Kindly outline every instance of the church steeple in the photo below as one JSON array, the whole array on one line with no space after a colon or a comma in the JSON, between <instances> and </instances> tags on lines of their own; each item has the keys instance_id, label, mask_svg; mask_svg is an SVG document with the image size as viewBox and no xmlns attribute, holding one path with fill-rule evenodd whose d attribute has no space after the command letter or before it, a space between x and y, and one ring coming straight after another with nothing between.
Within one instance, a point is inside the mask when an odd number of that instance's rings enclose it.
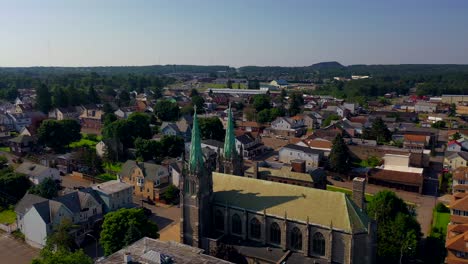
<instances>
[{"instance_id":1,"label":"church steeple","mask_svg":"<svg viewBox=\"0 0 468 264\"><path fill-rule=\"evenodd\" d=\"M191 173L195 173L200 171L203 170L204 165L203 156L201 148L201 144L200 133L197 116L196 110L196 106L195 105L194 111L193 124L190 150L189 159L189 170Z\"/></svg>"},{"instance_id":2,"label":"church steeple","mask_svg":"<svg viewBox=\"0 0 468 264\"><path fill-rule=\"evenodd\" d=\"M237 155L236 147L235 142L234 126L232 118L232 113L231 106L229 103L228 116L227 125L225 138L224 147L224 158L227 159L231 159L236 157Z\"/></svg>"}]
</instances>

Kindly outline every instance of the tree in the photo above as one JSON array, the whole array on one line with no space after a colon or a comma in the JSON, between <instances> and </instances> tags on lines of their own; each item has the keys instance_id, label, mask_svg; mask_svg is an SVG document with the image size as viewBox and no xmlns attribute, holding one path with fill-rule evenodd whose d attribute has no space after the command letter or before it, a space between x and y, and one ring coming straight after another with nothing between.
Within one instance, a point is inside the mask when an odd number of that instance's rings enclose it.
<instances>
[{"instance_id":1,"label":"tree","mask_svg":"<svg viewBox=\"0 0 468 264\"><path fill-rule=\"evenodd\" d=\"M191 89L190 93L190 97L199 96L199 94L198 90L194 89Z\"/></svg>"},{"instance_id":2,"label":"tree","mask_svg":"<svg viewBox=\"0 0 468 264\"><path fill-rule=\"evenodd\" d=\"M114 97L117 95L116 91L110 86L106 86L103 91L105 95L109 96Z\"/></svg>"},{"instance_id":3,"label":"tree","mask_svg":"<svg viewBox=\"0 0 468 264\"><path fill-rule=\"evenodd\" d=\"M430 126L433 128L439 129L447 127L446 126L446 122L444 121L438 121L434 123Z\"/></svg>"},{"instance_id":4,"label":"tree","mask_svg":"<svg viewBox=\"0 0 468 264\"><path fill-rule=\"evenodd\" d=\"M80 124L76 120L66 119L61 121L53 120L47 120L43 121L37 131L38 137L39 142L55 150L59 150L63 148L72 142L80 140L81 136L80 132L81 128Z\"/></svg>"},{"instance_id":5,"label":"tree","mask_svg":"<svg viewBox=\"0 0 468 264\"><path fill-rule=\"evenodd\" d=\"M84 253L84 252L81 248L80 250L73 252L66 251L62 250L54 251L46 250L42 250L40 254L40 258L33 259L32 264L92 264L94 263L92 259Z\"/></svg>"},{"instance_id":6,"label":"tree","mask_svg":"<svg viewBox=\"0 0 468 264\"><path fill-rule=\"evenodd\" d=\"M114 113L107 113L109 114L105 114L103 120L104 126L106 126L119 119L117 117Z\"/></svg>"},{"instance_id":7,"label":"tree","mask_svg":"<svg viewBox=\"0 0 468 264\"><path fill-rule=\"evenodd\" d=\"M105 114L109 114L114 112L114 110L111 104L110 104L106 102L107 103L104 103L103 107L103 111Z\"/></svg>"},{"instance_id":8,"label":"tree","mask_svg":"<svg viewBox=\"0 0 468 264\"><path fill-rule=\"evenodd\" d=\"M105 215L101 233L100 234L100 243L104 250L104 254L107 256L145 236L153 238L158 238L158 228L156 224L149 220L147 216L144 213L142 208L134 208L130 209L121 209L117 211L111 212Z\"/></svg>"},{"instance_id":9,"label":"tree","mask_svg":"<svg viewBox=\"0 0 468 264\"><path fill-rule=\"evenodd\" d=\"M204 105L205 101L202 96L197 95L196 96L192 96L191 101L192 99L192 105L197 107L197 111L198 113L202 113L204 109Z\"/></svg>"},{"instance_id":10,"label":"tree","mask_svg":"<svg viewBox=\"0 0 468 264\"><path fill-rule=\"evenodd\" d=\"M165 152L167 156L172 157L180 157L180 155L184 152L185 148L184 140L182 137L176 136L167 135L162 137L160 141L161 143L162 148Z\"/></svg>"},{"instance_id":11,"label":"tree","mask_svg":"<svg viewBox=\"0 0 468 264\"><path fill-rule=\"evenodd\" d=\"M128 106L130 102L131 99L130 96L129 92L125 90L123 90L119 95L119 105L122 106Z\"/></svg>"},{"instance_id":12,"label":"tree","mask_svg":"<svg viewBox=\"0 0 468 264\"><path fill-rule=\"evenodd\" d=\"M330 125L331 123L331 121L338 120L341 118L338 115L334 114L331 115L329 115L322 123L322 127L325 127Z\"/></svg>"},{"instance_id":13,"label":"tree","mask_svg":"<svg viewBox=\"0 0 468 264\"><path fill-rule=\"evenodd\" d=\"M11 168L5 168L0 171L0 192L4 194L0 199L0 205L5 206L10 204L14 204L22 198L30 187L31 183L29 179L25 176L26 175L14 173Z\"/></svg>"},{"instance_id":14,"label":"tree","mask_svg":"<svg viewBox=\"0 0 468 264\"><path fill-rule=\"evenodd\" d=\"M177 199L179 195L180 190L175 186L171 184L166 190L163 195L163 199L168 203L172 203L177 202Z\"/></svg>"},{"instance_id":15,"label":"tree","mask_svg":"<svg viewBox=\"0 0 468 264\"><path fill-rule=\"evenodd\" d=\"M50 92L48 87L44 84L42 84L37 88L36 93L36 103L39 110L45 113L48 113L52 106L52 96Z\"/></svg>"},{"instance_id":16,"label":"tree","mask_svg":"<svg viewBox=\"0 0 468 264\"><path fill-rule=\"evenodd\" d=\"M150 117L148 114L136 112L130 115L127 122L134 122L132 134L134 138L139 137L146 139L147 139L151 138L152 134L150 126Z\"/></svg>"},{"instance_id":17,"label":"tree","mask_svg":"<svg viewBox=\"0 0 468 264\"><path fill-rule=\"evenodd\" d=\"M255 80L248 80L248 89L260 89L260 82L258 80L254 79Z\"/></svg>"},{"instance_id":18,"label":"tree","mask_svg":"<svg viewBox=\"0 0 468 264\"><path fill-rule=\"evenodd\" d=\"M155 150L158 148L161 148L161 143L157 141L143 139L141 138L137 138L134 143L135 148L136 150L136 154L135 152L136 157L144 161L147 161L153 159L155 154Z\"/></svg>"},{"instance_id":19,"label":"tree","mask_svg":"<svg viewBox=\"0 0 468 264\"><path fill-rule=\"evenodd\" d=\"M94 85L91 85L88 90L88 92L87 94L89 102L94 103L100 103L100 99L99 96L94 87Z\"/></svg>"},{"instance_id":20,"label":"tree","mask_svg":"<svg viewBox=\"0 0 468 264\"><path fill-rule=\"evenodd\" d=\"M66 119L64 120L58 121L62 128L60 129L64 132L63 139L63 144L66 145L70 144L72 142L79 141L81 138L81 126L78 122L78 121L70 119Z\"/></svg>"},{"instance_id":21,"label":"tree","mask_svg":"<svg viewBox=\"0 0 468 264\"><path fill-rule=\"evenodd\" d=\"M165 121L173 121L178 119L179 117L179 108L177 104L172 102L168 100L161 100L156 103L156 104L154 108L154 111L156 115L160 120Z\"/></svg>"},{"instance_id":22,"label":"tree","mask_svg":"<svg viewBox=\"0 0 468 264\"><path fill-rule=\"evenodd\" d=\"M246 264L248 263L243 255L238 252L232 245L228 245L223 243L220 243L211 253L211 255L215 256L217 258L225 260L234 263L242 264Z\"/></svg>"},{"instance_id":23,"label":"tree","mask_svg":"<svg viewBox=\"0 0 468 264\"><path fill-rule=\"evenodd\" d=\"M331 151L329 155L329 163L331 170L340 173L345 173L349 171L350 165L349 154L349 150L346 144L343 139L342 135L338 134L333 141L333 143Z\"/></svg>"},{"instance_id":24,"label":"tree","mask_svg":"<svg viewBox=\"0 0 468 264\"><path fill-rule=\"evenodd\" d=\"M452 140L458 140L462 138L461 134L458 132L454 133L452 136Z\"/></svg>"},{"instance_id":25,"label":"tree","mask_svg":"<svg viewBox=\"0 0 468 264\"><path fill-rule=\"evenodd\" d=\"M270 109L265 109L261 111L260 111L257 116L257 122L262 123L267 123L271 121Z\"/></svg>"},{"instance_id":26,"label":"tree","mask_svg":"<svg viewBox=\"0 0 468 264\"><path fill-rule=\"evenodd\" d=\"M286 89L282 88L284 89L281 89L281 96L283 100L286 96L287 98L288 93L287 93Z\"/></svg>"},{"instance_id":27,"label":"tree","mask_svg":"<svg viewBox=\"0 0 468 264\"><path fill-rule=\"evenodd\" d=\"M364 129L362 137L365 139L376 140L378 144L382 144L390 141L392 136L391 132L388 129L388 128L382 119L383 118L377 117L372 123L372 124L371 128L368 128Z\"/></svg>"},{"instance_id":28,"label":"tree","mask_svg":"<svg viewBox=\"0 0 468 264\"><path fill-rule=\"evenodd\" d=\"M51 251L60 250L71 251L77 248L74 238L69 234L71 230L77 227L68 219L66 218L59 223L59 224L55 226L52 233L47 237L46 244L46 248Z\"/></svg>"},{"instance_id":29,"label":"tree","mask_svg":"<svg viewBox=\"0 0 468 264\"><path fill-rule=\"evenodd\" d=\"M452 103L449 107L448 116L450 117L454 117L456 114L456 109L457 107L455 103Z\"/></svg>"},{"instance_id":30,"label":"tree","mask_svg":"<svg viewBox=\"0 0 468 264\"><path fill-rule=\"evenodd\" d=\"M4 169L3 168L8 166L8 160L4 155L0 155L0 169Z\"/></svg>"},{"instance_id":31,"label":"tree","mask_svg":"<svg viewBox=\"0 0 468 264\"><path fill-rule=\"evenodd\" d=\"M270 109L271 107L270 97L267 95L263 94L253 95L253 106L257 112L259 112L265 109Z\"/></svg>"},{"instance_id":32,"label":"tree","mask_svg":"<svg viewBox=\"0 0 468 264\"><path fill-rule=\"evenodd\" d=\"M230 89L232 89L232 85L233 83L229 78L226 84L226 87Z\"/></svg>"},{"instance_id":33,"label":"tree","mask_svg":"<svg viewBox=\"0 0 468 264\"><path fill-rule=\"evenodd\" d=\"M214 139L220 141L224 141L225 135L225 131L223 125L219 119L218 117L211 117L207 118L199 118L200 132L203 139Z\"/></svg>"},{"instance_id":34,"label":"tree","mask_svg":"<svg viewBox=\"0 0 468 264\"><path fill-rule=\"evenodd\" d=\"M68 100L68 96L65 90L61 87L57 87L55 90L54 95L54 106L59 107L67 107L69 104Z\"/></svg>"},{"instance_id":35,"label":"tree","mask_svg":"<svg viewBox=\"0 0 468 264\"><path fill-rule=\"evenodd\" d=\"M51 199L57 197L58 195L59 186L58 185L51 177L46 177L42 182L37 185L34 186L29 189L29 193L37 195L47 199Z\"/></svg>"},{"instance_id":36,"label":"tree","mask_svg":"<svg viewBox=\"0 0 468 264\"><path fill-rule=\"evenodd\" d=\"M367 214L377 222L377 251L378 263L396 263L402 257L408 258L415 255L417 244L421 237L420 226L415 217L413 212L404 201L393 192L385 190L377 193L368 204L367 209Z\"/></svg>"},{"instance_id":37,"label":"tree","mask_svg":"<svg viewBox=\"0 0 468 264\"><path fill-rule=\"evenodd\" d=\"M292 116L296 115L300 113L303 105L304 105L304 100L302 94L295 92L291 94L290 98L289 115Z\"/></svg>"}]
</instances>

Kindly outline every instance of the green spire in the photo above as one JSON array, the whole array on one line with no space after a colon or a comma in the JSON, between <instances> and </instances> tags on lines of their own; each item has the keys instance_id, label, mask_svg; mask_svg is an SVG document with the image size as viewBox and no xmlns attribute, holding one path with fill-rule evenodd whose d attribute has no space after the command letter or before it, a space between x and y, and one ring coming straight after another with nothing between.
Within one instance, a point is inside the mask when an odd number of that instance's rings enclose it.
<instances>
[{"instance_id":1,"label":"green spire","mask_svg":"<svg viewBox=\"0 0 468 264\"><path fill-rule=\"evenodd\" d=\"M196 105L194 108L194 113L191 143L189 161L189 171L193 173L200 171L203 169L203 164L204 164L202 151L201 148L201 143L200 134L197 116L196 109Z\"/></svg>"},{"instance_id":2,"label":"green spire","mask_svg":"<svg viewBox=\"0 0 468 264\"><path fill-rule=\"evenodd\" d=\"M232 116L231 105L229 105L228 114L227 126L224 145L224 158L229 158L227 159L234 158L236 154L237 155L235 143L234 125L233 123Z\"/></svg>"}]
</instances>

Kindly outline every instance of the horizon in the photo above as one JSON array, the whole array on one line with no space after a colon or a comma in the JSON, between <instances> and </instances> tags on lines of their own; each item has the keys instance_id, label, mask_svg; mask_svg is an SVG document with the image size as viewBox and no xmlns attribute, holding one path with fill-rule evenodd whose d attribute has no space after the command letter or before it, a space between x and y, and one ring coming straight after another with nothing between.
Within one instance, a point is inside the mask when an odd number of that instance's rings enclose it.
<instances>
[{"instance_id":1,"label":"horizon","mask_svg":"<svg viewBox=\"0 0 468 264\"><path fill-rule=\"evenodd\" d=\"M344 65L456 64L461 65L468 64L468 29L467 2L459 0L446 2L417 0L409 2L401 0L389 2L378 2L370 0L345 2L293 0L288 2L263 0L253 1L222 1L209 0L194 2L188 0L147 2L143 1L108 0L96 1L88 0L63 2L59 0L38 1L30 0L7 1L0 0L0 25L0 33L3 38L0 44L0 67L86 67L180 65L218 65L234 67L255 66L303 67L326 61L337 61Z\"/></svg>"}]
</instances>

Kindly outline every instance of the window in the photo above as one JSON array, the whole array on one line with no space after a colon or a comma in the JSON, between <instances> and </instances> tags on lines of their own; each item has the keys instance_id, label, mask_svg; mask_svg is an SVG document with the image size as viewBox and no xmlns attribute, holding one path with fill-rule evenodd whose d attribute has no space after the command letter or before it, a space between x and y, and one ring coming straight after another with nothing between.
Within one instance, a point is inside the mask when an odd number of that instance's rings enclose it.
<instances>
[{"instance_id":1,"label":"window","mask_svg":"<svg viewBox=\"0 0 468 264\"><path fill-rule=\"evenodd\" d=\"M291 232L291 247L296 250L302 250L302 234L298 227L294 227Z\"/></svg>"},{"instance_id":2,"label":"window","mask_svg":"<svg viewBox=\"0 0 468 264\"><path fill-rule=\"evenodd\" d=\"M192 181L191 184L191 194L193 195L197 194L196 185L195 181Z\"/></svg>"},{"instance_id":3,"label":"window","mask_svg":"<svg viewBox=\"0 0 468 264\"><path fill-rule=\"evenodd\" d=\"M218 230L224 230L224 217L223 213L219 210L216 210L215 213L215 228Z\"/></svg>"},{"instance_id":4,"label":"window","mask_svg":"<svg viewBox=\"0 0 468 264\"><path fill-rule=\"evenodd\" d=\"M314 253L318 255L323 256L325 255L325 240L322 234L318 232L314 234L312 240L312 249Z\"/></svg>"},{"instance_id":5,"label":"window","mask_svg":"<svg viewBox=\"0 0 468 264\"><path fill-rule=\"evenodd\" d=\"M236 234L241 234L242 232L242 225L240 216L238 214L234 214L232 217L232 232Z\"/></svg>"},{"instance_id":6,"label":"window","mask_svg":"<svg viewBox=\"0 0 468 264\"><path fill-rule=\"evenodd\" d=\"M261 225L258 219L256 218L252 218L250 222L250 234L252 238L254 238L259 239L261 235Z\"/></svg>"},{"instance_id":7,"label":"window","mask_svg":"<svg viewBox=\"0 0 468 264\"><path fill-rule=\"evenodd\" d=\"M280 244L281 242L281 231L279 225L276 223L272 223L270 226L270 242L276 244Z\"/></svg>"},{"instance_id":8,"label":"window","mask_svg":"<svg viewBox=\"0 0 468 264\"><path fill-rule=\"evenodd\" d=\"M189 193L190 191L190 181L187 179L185 179L184 182L184 191L185 193Z\"/></svg>"}]
</instances>

